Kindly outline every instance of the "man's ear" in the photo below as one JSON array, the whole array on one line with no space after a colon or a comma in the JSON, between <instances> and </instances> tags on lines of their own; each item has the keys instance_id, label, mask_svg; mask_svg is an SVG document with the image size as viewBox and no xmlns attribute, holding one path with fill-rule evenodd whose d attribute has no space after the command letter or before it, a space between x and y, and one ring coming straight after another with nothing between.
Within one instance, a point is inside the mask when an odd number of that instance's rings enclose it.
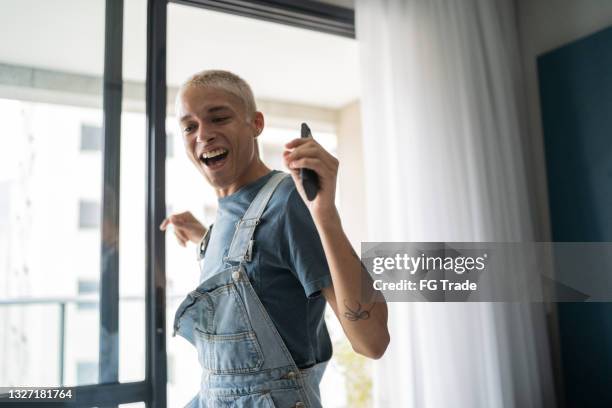
<instances>
[{"instance_id":1,"label":"man's ear","mask_svg":"<svg viewBox=\"0 0 612 408\"><path fill-rule=\"evenodd\" d=\"M265 123L263 114L261 112L257 111L253 114L253 118L252 122L255 129L255 137L258 137L261 133L263 131Z\"/></svg>"}]
</instances>

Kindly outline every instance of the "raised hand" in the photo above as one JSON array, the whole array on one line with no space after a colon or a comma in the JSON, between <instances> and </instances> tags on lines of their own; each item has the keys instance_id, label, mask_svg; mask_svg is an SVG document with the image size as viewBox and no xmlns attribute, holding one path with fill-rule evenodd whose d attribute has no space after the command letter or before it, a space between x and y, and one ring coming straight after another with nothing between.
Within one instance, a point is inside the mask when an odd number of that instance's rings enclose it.
<instances>
[{"instance_id":1,"label":"raised hand","mask_svg":"<svg viewBox=\"0 0 612 408\"><path fill-rule=\"evenodd\" d=\"M160 230L165 231L169 225L173 225L174 233L180 245L185 247L187 242L199 243L204 236L207 230L189 211L173 214L164 219L160 226Z\"/></svg>"},{"instance_id":2,"label":"raised hand","mask_svg":"<svg viewBox=\"0 0 612 408\"><path fill-rule=\"evenodd\" d=\"M309 209L315 221L319 218L324 218L336 212L335 203L335 197L336 185L339 162L335 157L328 152L315 140L311 137L306 138L298 138L291 141L285 145L286 150L282 153L285 164L290 171L296 186L297 190ZM316 197L311 201L308 200L304 191L300 178L299 168L307 168L312 170L317 173L319 180L319 191Z\"/></svg>"}]
</instances>

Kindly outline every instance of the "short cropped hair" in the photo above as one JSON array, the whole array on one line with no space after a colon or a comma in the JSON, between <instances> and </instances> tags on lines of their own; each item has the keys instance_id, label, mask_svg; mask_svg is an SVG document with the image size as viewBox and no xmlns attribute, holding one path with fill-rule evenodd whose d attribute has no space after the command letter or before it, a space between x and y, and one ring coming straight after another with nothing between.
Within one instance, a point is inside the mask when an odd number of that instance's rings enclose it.
<instances>
[{"instance_id":1,"label":"short cropped hair","mask_svg":"<svg viewBox=\"0 0 612 408\"><path fill-rule=\"evenodd\" d=\"M177 96L184 90L192 86L205 87L211 87L221 89L229 92L240 99L244 106L247 117L251 119L256 110L256 105L253 93L248 83L243 79L237 75L231 72L223 70L204 70L193 75L184 82L179 89Z\"/></svg>"}]
</instances>

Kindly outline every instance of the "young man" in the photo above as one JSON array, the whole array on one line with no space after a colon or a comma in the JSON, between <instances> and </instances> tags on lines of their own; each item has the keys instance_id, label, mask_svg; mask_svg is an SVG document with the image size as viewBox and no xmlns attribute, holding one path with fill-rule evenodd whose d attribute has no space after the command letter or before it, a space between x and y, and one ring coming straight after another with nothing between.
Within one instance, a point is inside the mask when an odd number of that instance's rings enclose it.
<instances>
[{"instance_id":1,"label":"young man","mask_svg":"<svg viewBox=\"0 0 612 408\"><path fill-rule=\"evenodd\" d=\"M170 215L159 227L165 231L170 224L180 244L197 243L201 265L201 283L180 305L175 317L173 329L197 347L203 371L201 390L188 407L320 407L319 383L327 361L331 358L332 348L324 320L325 302L331 305L355 351L365 356L376 359L382 356L389 342L386 305L382 296L368 285L368 277L345 235L334 203L338 161L311 138L296 138L285 145L284 161L292 175L270 170L260 159L256 139L264 129L264 115L257 111L251 89L244 80L227 71L205 71L192 76L179 90L176 107L187 156L217 193L219 205L215 223L208 230L189 212ZM299 168L308 168L318 173L320 188L312 202L306 198L299 175Z\"/></svg>"}]
</instances>

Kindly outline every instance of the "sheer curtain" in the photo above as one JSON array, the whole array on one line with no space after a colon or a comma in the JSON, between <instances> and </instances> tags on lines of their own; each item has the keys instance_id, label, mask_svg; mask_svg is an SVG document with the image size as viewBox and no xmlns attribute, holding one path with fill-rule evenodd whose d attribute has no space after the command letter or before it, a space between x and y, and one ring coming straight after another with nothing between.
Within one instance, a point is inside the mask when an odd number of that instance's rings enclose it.
<instances>
[{"instance_id":1,"label":"sheer curtain","mask_svg":"<svg viewBox=\"0 0 612 408\"><path fill-rule=\"evenodd\" d=\"M525 130L522 108L522 88L513 0L356 0L356 30L361 49L362 99L368 218L368 238L372 241L533 241L533 227L523 163L522 140ZM544 308L541 304L463 303L392 303L390 309L391 343L385 356L375 366L375 399L377 407L453 408L538 407L555 407Z\"/></svg>"}]
</instances>

